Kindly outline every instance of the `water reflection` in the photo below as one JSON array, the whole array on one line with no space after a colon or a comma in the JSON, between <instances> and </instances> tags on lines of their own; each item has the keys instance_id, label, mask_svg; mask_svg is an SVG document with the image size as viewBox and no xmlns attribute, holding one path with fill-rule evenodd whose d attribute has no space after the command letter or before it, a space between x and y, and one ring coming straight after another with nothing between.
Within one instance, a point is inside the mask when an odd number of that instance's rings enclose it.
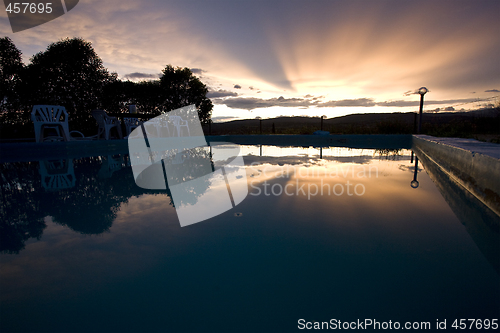
<instances>
[{"instance_id":1,"label":"water reflection","mask_svg":"<svg viewBox=\"0 0 500 333\"><path fill-rule=\"evenodd\" d=\"M465 228L480 250L500 276L500 217L486 206L472 194L461 186L451 179L449 175L442 170L441 167L417 151L415 159L415 165L417 166L420 157L426 169L427 173L433 181L441 194ZM416 181L416 169L414 179Z\"/></svg>"},{"instance_id":2,"label":"water reflection","mask_svg":"<svg viewBox=\"0 0 500 333\"><path fill-rule=\"evenodd\" d=\"M73 161L69 159L63 160L42 160L38 163L40 164L39 170L41 177L41 181L42 185L46 190L51 191L55 191L63 189L71 188L75 186L75 178L73 166Z\"/></svg>"},{"instance_id":3,"label":"water reflection","mask_svg":"<svg viewBox=\"0 0 500 333\"><path fill-rule=\"evenodd\" d=\"M79 159L43 160L36 162L16 162L0 164L0 170L3 181L1 188L3 195L0 251L8 253L19 253L24 247L25 242L31 238L39 239L46 227L44 217L51 216L54 222L80 233L94 235L109 231L120 209L130 198L146 195L161 196L169 205L174 206L168 186L166 191L145 190L134 184L128 155L107 155L107 156ZM378 204L395 193L402 197L392 182L407 175L398 171L414 173L410 185L414 189L418 188L419 157L412 155L408 164L408 151L395 149L383 150L372 150L337 148L282 148L258 145L258 156L254 155L252 146L245 146L241 149L246 152L245 161L249 178L248 184L250 196L262 195L266 197L274 195L284 196L288 194L303 195L309 200L323 201L325 196L347 204L346 197L359 197L360 202L367 201L369 206ZM209 163L214 171L213 153L211 149L193 149L171 157L170 168L178 168L173 174L179 176L171 182L178 185L189 184L188 180L202 177L197 166ZM432 178L455 213L464 225L469 225L471 220L478 220L476 212L482 212L481 220L487 225L493 226L498 225L498 217L470 202L460 204L448 192L455 187L447 181L446 185L441 185L443 177L439 177L428 161ZM208 181L195 188L184 188L186 195L179 197L178 205L194 205L202 195L212 186ZM498 271L498 245L479 246ZM499 238L487 230L482 237L475 234L474 239L492 239L488 242L493 244ZM190 169L184 168L184 164L175 163L174 158L191 159ZM428 201L423 196L409 193L407 203L417 200ZM471 207L466 213L462 207Z\"/></svg>"},{"instance_id":4,"label":"water reflection","mask_svg":"<svg viewBox=\"0 0 500 333\"><path fill-rule=\"evenodd\" d=\"M414 175L413 180L411 182L411 187L417 189L419 185L419 183L417 179L418 169L418 158L415 159ZM413 156L413 151L412 153L412 158Z\"/></svg>"},{"instance_id":5,"label":"water reflection","mask_svg":"<svg viewBox=\"0 0 500 333\"><path fill-rule=\"evenodd\" d=\"M109 231L121 206L128 202L130 198L145 195L160 195L174 207L169 188L165 191L146 190L136 186L133 179L128 155L108 155L106 156L77 159L54 159L31 162L16 162L0 164L0 170L3 181L1 188L3 197L1 211L2 239L0 250L7 253L19 253L24 247L25 242L31 238L39 239L46 227L45 217L50 216L52 221L79 233L93 235ZM250 165L284 164L309 166L316 165L327 168L325 161L334 161L340 163L367 164L377 155L386 158L398 156L399 151L356 150L341 148L329 148L327 154L323 157L323 148L281 148L259 145L259 157L251 154L253 148L249 146L243 147L249 155L245 156L245 164ZM199 165L211 164L211 171L214 167L211 150L193 149L184 153L183 159L189 158L193 162L190 169L183 167L183 164L170 163L171 168L179 168L174 174L179 176L172 180L173 184L190 184L187 180L201 177ZM186 195L179 197L178 205L192 205L210 188L210 182L206 182L195 188L184 188ZM266 149L266 155L262 156L262 149Z\"/></svg>"},{"instance_id":6,"label":"water reflection","mask_svg":"<svg viewBox=\"0 0 500 333\"><path fill-rule=\"evenodd\" d=\"M437 318L490 318L497 316L500 303L499 275L489 266L495 259L488 250L498 238L481 224L470 222L485 212L474 213L469 203L441 195L437 178L431 180L432 166L423 160L413 164L408 150L382 150L323 148L283 148L267 146L244 146L243 151L250 195L236 208L207 221L185 228L180 228L168 191L145 190L135 185L127 154L59 161L53 170L73 170L74 187L48 190L43 187L40 162L0 164L2 199L0 208L1 244L4 254L0 255L2 289L0 304L5 330L34 331L91 331L98 327L103 331L233 331L240 326L249 331L294 331L298 318L328 320L334 315L339 318L367 317L379 319L433 321ZM210 151L199 152L200 163L207 158L212 162ZM418 176L418 190L408 184ZM470 210L462 221L459 211Z\"/></svg>"},{"instance_id":7,"label":"water reflection","mask_svg":"<svg viewBox=\"0 0 500 333\"><path fill-rule=\"evenodd\" d=\"M3 200L1 202L1 252L17 253L24 248L24 243L30 238L40 238L46 225L44 218L50 215L54 222L68 227L77 232L84 234L99 234L109 230L121 205L133 197L139 196L147 193L157 195L159 191L150 191L139 188L135 184L129 167L124 160L124 156L106 156L72 160L45 160L34 162L17 162L0 164L0 171L3 181L1 187Z\"/></svg>"}]
</instances>

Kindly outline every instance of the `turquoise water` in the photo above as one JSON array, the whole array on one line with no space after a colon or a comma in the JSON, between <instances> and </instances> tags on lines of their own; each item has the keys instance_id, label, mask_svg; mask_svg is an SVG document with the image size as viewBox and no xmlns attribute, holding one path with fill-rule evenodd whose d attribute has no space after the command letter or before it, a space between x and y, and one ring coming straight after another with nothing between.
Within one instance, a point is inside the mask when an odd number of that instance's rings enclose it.
<instances>
[{"instance_id":1,"label":"turquoise water","mask_svg":"<svg viewBox=\"0 0 500 333\"><path fill-rule=\"evenodd\" d=\"M448 331L455 319L498 319L500 315L500 276L498 272L498 219L464 196L460 200L447 192L453 185L438 183L440 178L426 172L427 166L420 161L416 173L410 150L380 150L337 148L284 148L269 146L241 146L246 168L249 194L241 204L216 217L181 228L169 192L140 189L135 185L127 155L41 161L4 163L0 165L2 180L0 279L1 331L120 332L185 332L222 331L281 332L300 331L298 322L348 322L369 319L381 322L429 322L435 330L436 321L447 321ZM468 206L468 213L459 212L455 206ZM410 186L415 176L418 181L418 189Z\"/></svg>"}]
</instances>

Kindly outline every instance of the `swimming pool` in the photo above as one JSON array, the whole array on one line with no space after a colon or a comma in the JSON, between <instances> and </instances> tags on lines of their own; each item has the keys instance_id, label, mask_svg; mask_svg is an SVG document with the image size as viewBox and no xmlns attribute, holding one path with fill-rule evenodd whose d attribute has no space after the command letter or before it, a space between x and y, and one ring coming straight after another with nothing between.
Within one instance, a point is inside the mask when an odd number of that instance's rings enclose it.
<instances>
[{"instance_id":1,"label":"swimming pool","mask_svg":"<svg viewBox=\"0 0 500 333\"><path fill-rule=\"evenodd\" d=\"M415 171L416 160L407 144L384 148L371 144L354 147L273 145L240 144L247 177L248 195L239 205L213 218L181 228L169 192L139 188L134 182L128 156L121 151L105 155L16 162L12 160L1 164L2 182L2 213L0 289L1 331L117 331L121 332L166 331L183 332L222 331L283 332L298 331L327 323L323 328L345 328L343 323L377 323L381 326L410 323L425 328L428 322L433 330L445 321L449 330L456 319L498 320L500 313L500 278L498 266L498 217L457 186L449 182L422 156Z\"/></svg>"}]
</instances>

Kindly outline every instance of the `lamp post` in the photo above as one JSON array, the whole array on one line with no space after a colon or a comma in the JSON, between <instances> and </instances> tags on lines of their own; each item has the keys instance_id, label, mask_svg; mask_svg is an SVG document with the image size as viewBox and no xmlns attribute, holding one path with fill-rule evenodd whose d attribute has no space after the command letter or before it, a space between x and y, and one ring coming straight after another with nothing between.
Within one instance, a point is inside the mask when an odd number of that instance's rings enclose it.
<instances>
[{"instance_id":1,"label":"lamp post","mask_svg":"<svg viewBox=\"0 0 500 333\"><path fill-rule=\"evenodd\" d=\"M322 115L321 118L321 123L320 130L323 131L323 119L327 117L326 115Z\"/></svg>"},{"instance_id":2,"label":"lamp post","mask_svg":"<svg viewBox=\"0 0 500 333\"><path fill-rule=\"evenodd\" d=\"M420 102L419 117L419 121L417 134L421 134L422 118L423 108L424 96L428 91L429 90L425 87L422 87L418 89L418 93L420 94Z\"/></svg>"}]
</instances>

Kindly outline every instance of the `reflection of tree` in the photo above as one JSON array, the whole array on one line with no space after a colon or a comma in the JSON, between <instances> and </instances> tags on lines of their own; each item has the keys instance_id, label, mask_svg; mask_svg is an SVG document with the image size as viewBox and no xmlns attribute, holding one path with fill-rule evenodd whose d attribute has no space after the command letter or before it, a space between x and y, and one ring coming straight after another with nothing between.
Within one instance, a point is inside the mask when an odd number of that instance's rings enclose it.
<instances>
[{"instance_id":1,"label":"reflection of tree","mask_svg":"<svg viewBox=\"0 0 500 333\"><path fill-rule=\"evenodd\" d=\"M2 183L0 187L0 251L8 253L19 253L20 250L24 249L25 243L29 238L40 238L46 225L43 219L45 215L40 206L42 195L41 191L33 191L34 188L41 188L39 175L36 171L38 162L32 162L30 163L12 163L0 164L0 174L2 179Z\"/></svg>"},{"instance_id":2,"label":"reflection of tree","mask_svg":"<svg viewBox=\"0 0 500 333\"><path fill-rule=\"evenodd\" d=\"M97 175L102 166L103 160L97 156L73 161L74 165L76 181L75 187L56 191L46 191L41 185L41 179L38 162L20 162L0 164L0 175L2 179L0 209L0 251L8 253L17 253L24 248L25 242L30 238L40 238L46 225L42 218L52 216L54 222L67 226L73 230L85 234L98 234L109 230L121 204L127 202L130 197L146 194L165 194L165 191L151 191L142 189L135 184L130 168L124 168L113 173L112 177L107 179L99 179ZM170 196L168 189L166 194Z\"/></svg>"},{"instance_id":3,"label":"reflection of tree","mask_svg":"<svg viewBox=\"0 0 500 333\"><path fill-rule=\"evenodd\" d=\"M55 203L49 213L55 222L67 226L76 231L85 234L97 234L108 231L114 220L121 204L128 202L129 197L138 196L147 193L158 193L158 191L147 191L135 185L132 173L130 168L123 168L114 172L110 178L101 179L98 175L105 160L99 157L93 157L74 161L75 165L75 170L76 184L75 188L62 191L56 193Z\"/></svg>"},{"instance_id":4,"label":"reflection of tree","mask_svg":"<svg viewBox=\"0 0 500 333\"><path fill-rule=\"evenodd\" d=\"M210 153L201 148L194 148L172 156L164 160L167 176L169 186L175 186L182 190L182 196L176 196L174 200L175 202L174 207L186 204L195 204L200 196L207 191L211 184L210 178L199 178L213 172L213 166L210 157Z\"/></svg>"},{"instance_id":5,"label":"reflection of tree","mask_svg":"<svg viewBox=\"0 0 500 333\"><path fill-rule=\"evenodd\" d=\"M147 194L172 196L169 189L160 191L146 190L136 185L130 167L126 167L129 156L124 156L122 165L107 178L98 177L99 171L109 163L109 158L91 157L72 161L76 180L75 187L48 191L42 187L39 169L39 162L17 162L0 164L0 175L2 179L1 189L0 216L0 251L8 253L17 253L24 248L26 241L30 238L40 238L46 225L43 218L50 215L54 222L68 227L77 232L84 234L98 234L109 231L121 205L128 202L129 198ZM182 153L183 163L171 164L176 172L171 173L173 182L184 186L185 196L179 200L178 204L194 204L198 199L210 186L210 180L200 180L196 182L188 182L212 172L212 167L209 153L199 147ZM170 198L170 204L174 204Z\"/></svg>"}]
</instances>

